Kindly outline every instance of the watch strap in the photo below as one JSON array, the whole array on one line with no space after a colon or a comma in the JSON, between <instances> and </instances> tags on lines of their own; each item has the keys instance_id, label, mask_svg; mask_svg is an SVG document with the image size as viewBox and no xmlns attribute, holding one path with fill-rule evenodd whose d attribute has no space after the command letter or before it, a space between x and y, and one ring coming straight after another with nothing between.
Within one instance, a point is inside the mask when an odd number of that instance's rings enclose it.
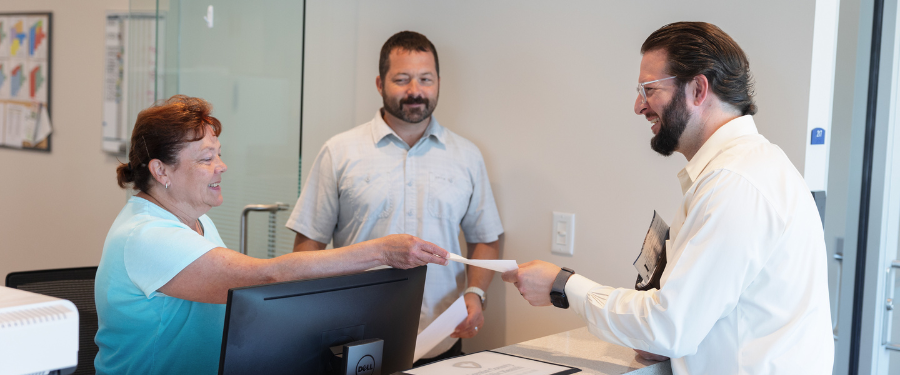
<instances>
[{"instance_id":1,"label":"watch strap","mask_svg":"<svg viewBox=\"0 0 900 375\"><path fill-rule=\"evenodd\" d=\"M480 298L482 306L482 309L484 309L486 300L486 296L485 292L481 288L472 286L467 288L464 293L465 294L471 293L475 294Z\"/></svg>"},{"instance_id":2,"label":"watch strap","mask_svg":"<svg viewBox=\"0 0 900 375\"><path fill-rule=\"evenodd\" d=\"M565 309L569 308L569 304L567 296L565 292L565 287L568 280L575 272L571 269L566 267L562 267L555 279L552 285L550 296L551 298L551 302L554 306Z\"/></svg>"}]
</instances>

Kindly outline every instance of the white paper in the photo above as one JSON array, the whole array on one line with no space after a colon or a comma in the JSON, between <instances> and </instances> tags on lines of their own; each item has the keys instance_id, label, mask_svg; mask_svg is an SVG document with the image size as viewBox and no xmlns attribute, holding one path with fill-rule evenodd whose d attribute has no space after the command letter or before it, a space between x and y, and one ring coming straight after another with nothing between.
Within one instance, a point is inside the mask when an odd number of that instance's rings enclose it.
<instances>
[{"instance_id":1,"label":"white paper","mask_svg":"<svg viewBox=\"0 0 900 375\"><path fill-rule=\"evenodd\" d=\"M420 359L447 337L455 331L456 327L465 320L468 315L463 296L460 296L456 301L417 336L416 346L414 356L414 362Z\"/></svg>"},{"instance_id":2,"label":"white paper","mask_svg":"<svg viewBox=\"0 0 900 375\"><path fill-rule=\"evenodd\" d=\"M486 351L454 358L427 365L415 369L403 371L405 374L420 375L520 375L526 374L531 375L550 375L569 370L571 368L562 366L494 352Z\"/></svg>"},{"instance_id":3,"label":"white paper","mask_svg":"<svg viewBox=\"0 0 900 375\"><path fill-rule=\"evenodd\" d=\"M19 148L23 147L23 142L29 142L33 147L48 137L52 131L52 128L46 106L42 103L24 104L16 102L9 102L7 103L0 103L0 145L15 147Z\"/></svg>"},{"instance_id":4,"label":"white paper","mask_svg":"<svg viewBox=\"0 0 900 375\"><path fill-rule=\"evenodd\" d=\"M450 253L447 259L454 261L479 267L495 271L501 273L518 269L517 261L513 260L496 260L468 259L458 255Z\"/></svg>"},{"instance_id":5,"label":"white paper","mask_svg":"<svg viewBox=\"0 0 900 375\"><path fill-rule=\"evenodd\" d=\"M0 143L7 146L19 148L23 148L23 141L26 140L26 128L29 122L34 120L29 118L34 112L28 106L17 104L9 103L5 105L3 129L0 138Z\"/></svg>"},{"instance_id":6,"label":"white paper","mask_svg":"<svg viewBox=\"0 0 900 375\"><path fill-rule=\"evenodd\" d=\"M38 110L32 112L25 136L27 141L31 143L33 147L45 139L52 133L52 127L46 106L41 103L37 103Z\"/></svg>"}]
</instances>

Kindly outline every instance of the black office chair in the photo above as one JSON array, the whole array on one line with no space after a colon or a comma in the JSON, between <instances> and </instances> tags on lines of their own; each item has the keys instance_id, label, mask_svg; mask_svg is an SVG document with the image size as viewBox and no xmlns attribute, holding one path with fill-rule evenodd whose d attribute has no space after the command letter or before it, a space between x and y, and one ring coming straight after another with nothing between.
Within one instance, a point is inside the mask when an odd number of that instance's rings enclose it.
<instances>
[{"instance_id":1,"label":"black office chair","mask_svg":"<svg viewBox=\"0 0 900 375\"><path fill-rule=\"evenodd\" d=\"M98 328L98 320L94 297L94 282L96 275L97 267L76 268L30 271L9 273L6 278L6 286L12 288L28 291L71 301L78 308L79 318L79 341L78 364L74 375L88 374L95 375L94 359L99 350L94 340Z\"/></svg>"}]
</instances>

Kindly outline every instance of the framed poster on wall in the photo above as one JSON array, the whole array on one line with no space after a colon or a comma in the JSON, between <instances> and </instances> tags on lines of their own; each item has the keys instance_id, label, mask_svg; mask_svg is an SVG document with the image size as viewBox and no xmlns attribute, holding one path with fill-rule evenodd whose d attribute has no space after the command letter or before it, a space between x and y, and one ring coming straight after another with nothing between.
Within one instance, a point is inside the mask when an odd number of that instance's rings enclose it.
<instances>
[{"instance_id":1,"label":"framed poster on wall","mask_svg":"<svg viewBox=\"0 0 900 375\"><path fill-rule=\"evenodd\" d=\"M164 82L157 68L163 66L156 61L163 61L165 56L164 45L156 40L164 40L165 28L165 14L145 12L107 12L104 86L103 95L102 150L110 154L124 156L128 145L129 127L135 123L137 114L142 110L153 105L156 93L164 90Z\"/></svg>"},{"instance_id":2,"label":"framed poster on wall","mask_svg":"<svg viewBox=\"0 0 900 375\"><path fill-rule=\"evenodd\" d=\"M51 150L51 77L51 28L52 13L0 13L0 147L33 150L48 152Z\"/></svg>"}]
</instances>

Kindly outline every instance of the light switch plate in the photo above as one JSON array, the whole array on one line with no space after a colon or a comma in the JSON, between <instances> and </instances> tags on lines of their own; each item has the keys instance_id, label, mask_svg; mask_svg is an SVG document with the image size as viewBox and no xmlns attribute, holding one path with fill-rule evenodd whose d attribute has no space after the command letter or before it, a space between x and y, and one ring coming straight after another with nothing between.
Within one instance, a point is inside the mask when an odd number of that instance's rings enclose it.
<instances>
[{"instance_id":1,"label":"light switch plate","mask_svg":"<svg viewBox=\"0 0 900 375\"><path fill-rule=\"evenodd\" d=\"M573 255L574 251L575 214L569 213L562 213L553 211L553 219L551 243L551 253L562 255Z\"/></svg>"}]
</instances>

